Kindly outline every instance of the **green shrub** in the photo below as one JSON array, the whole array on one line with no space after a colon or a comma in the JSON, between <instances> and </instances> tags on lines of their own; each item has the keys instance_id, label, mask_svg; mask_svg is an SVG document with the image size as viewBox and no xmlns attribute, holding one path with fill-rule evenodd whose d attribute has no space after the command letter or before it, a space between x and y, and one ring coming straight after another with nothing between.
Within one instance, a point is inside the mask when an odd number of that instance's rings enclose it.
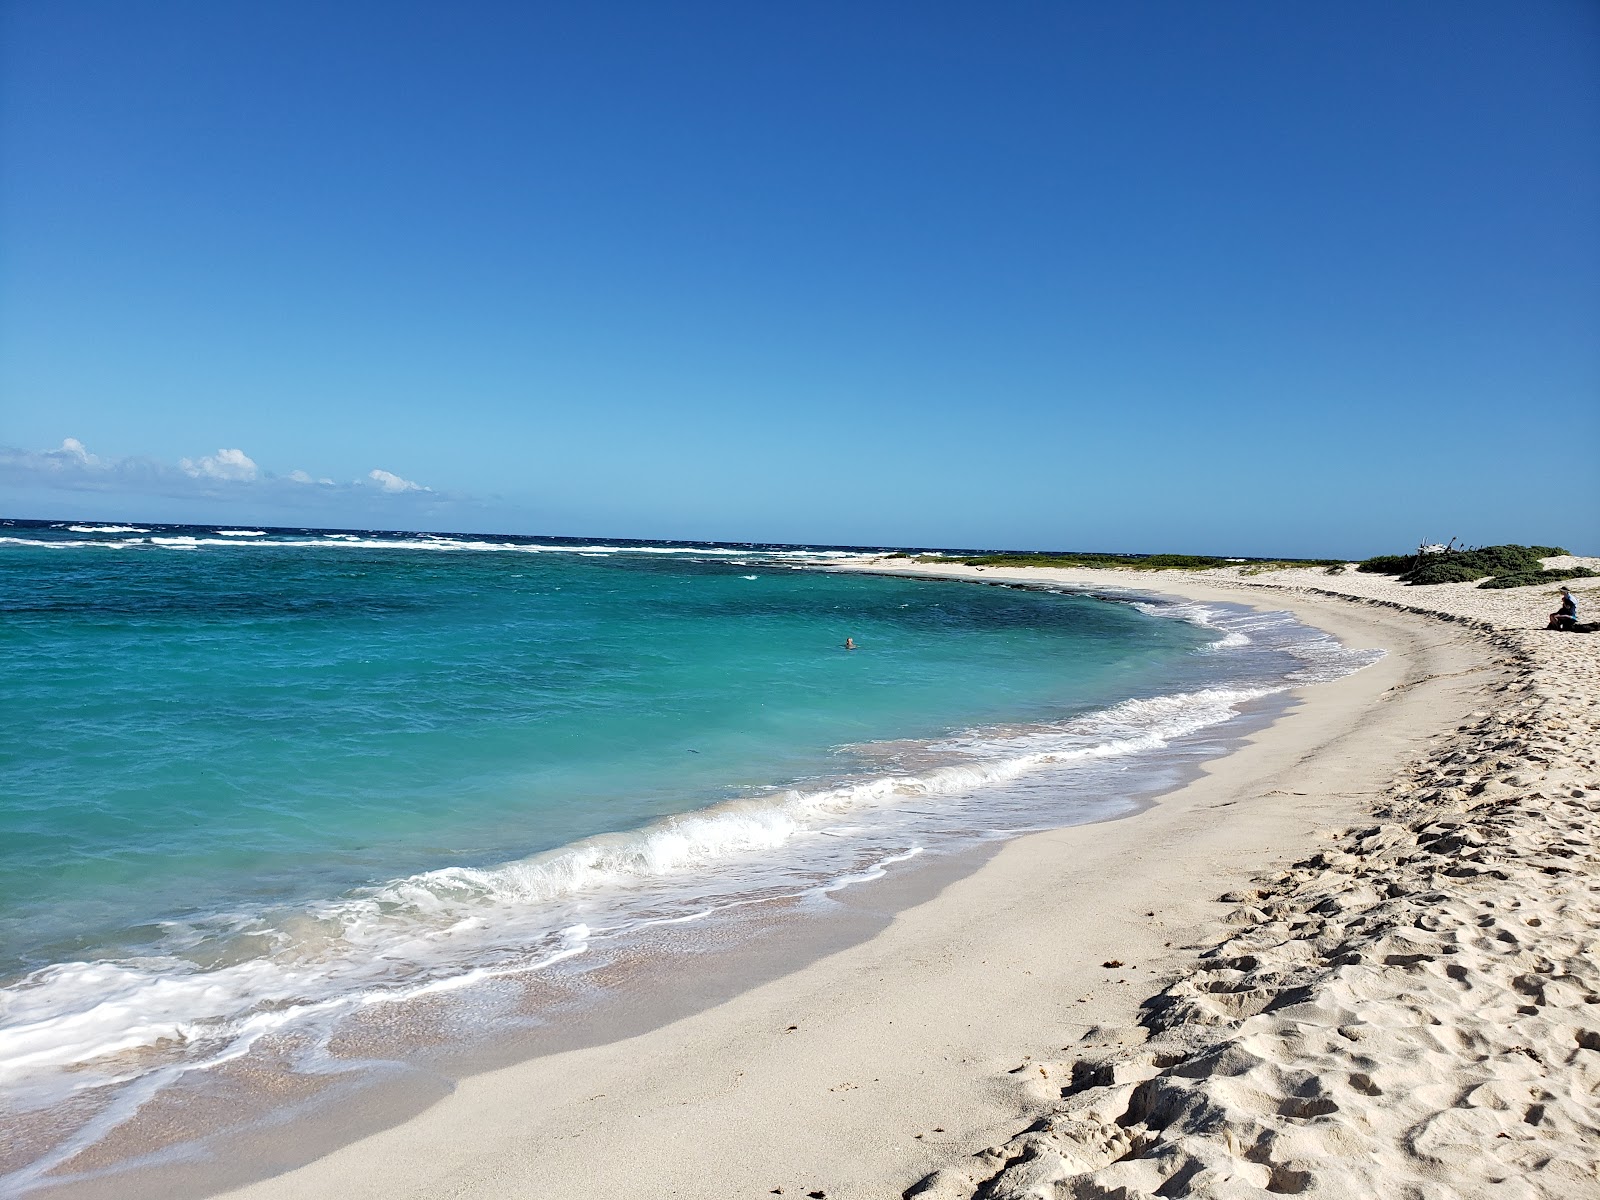
<instances>
[{"instance_id":1,"label":"green shrub","mask_svg":"<svg viewBox=\"0 0 1600 1200\"><path fill-rule=\"evenodd\" d=\"M1238 565L1244 573L1251 574L1291 567L1331 566L1339 560L1244 560L1205 555L1163 554L1125 555L1096 553L1002 553L963 557L947 560L973 566L996 567L1041 567L1127 569L1146 571L1175 570L1208 570Z\"/></svg>"},{"instance_id":2,"label":"green shrub","mask_svg":"<svg viewBox=\"0 0 1600 1200\"><path fill-rule=\"evenodd\" d=\"M1375 556L1358 564L1358 571L1400 576L1405 583L1418 584L1464 581L1471 578L1536 573L1542 570L1542 558L1565 553L1559 547L1505 544L1472 549L1453 550L1429 554Z\"/></svg>"},{"instance_id":3,"label":"green shrub","mask_svg":"<svg viewBox=\"0 0 1600 1200\"><path fill-rule=\"evenodd\" d=\"M1541 557L1534 548L1520 545L1497 545L1460 552L1453 552L1429 557L1451 559L1478 571L1480 576L1536 572L1542 569Z\"/></svg>"},{"instance_id":4,"label":"green shrub","mask_svg":"<svg viewBox=\"0 0 1600 1200\"><path fill-rule=\"evenodd\" d=\"M1360 572L1393 575L1409 585L1426 585L1471 581L1488 577L1493 580L1516 579L1517 583L1485 582L1486 587L1524 586L1547 579L1581 577L1567 573L1544 571L1541 559L1566 553L1559 547L1504 544L1492 546L1408 555L1386 555L1370 558L1356 565Z\"/></svg>"},{"instance_id":5,"label":"green shrub","mask_svg":"<svg viewBox=\"0 0 1600 1200\"><path fill-rule=\"evenodd\" d=\"M1524 572L1497 576L1483 581L1478 587L1488 589L1501 589L1530 586L1580 578L1600 577L1600 572L1589 568L1577 567L1563 570L1557 569L1548 569L1535 572ZM1555 555L1544 555L1543 557L1551 557Z\"/></svg>"},{"instance_id":6,"label":"green shrub","mask_svg":"<svg viewBox=\"0 0 1600 1200\"><path fill-rule=\"evenodd\" d=\"M1358 563L1357 570L1361 572L1394 575L1400 575L1410 570L1417 561L1418 555L1387 555L1373 557Z\"/></svg>"},{"instance_id":7,"label":"green shrub","mask_svg":"<svg viewBox=\"0 0 1600 1200\"><path fill-rule=\"evenodd\" d=\"M1429 555L1422 565L1402 576L1402 581L1410 585L1426 585L1474 581L1492 573L1470 564L1453 555Z\"/></svg>"}]
</instances>

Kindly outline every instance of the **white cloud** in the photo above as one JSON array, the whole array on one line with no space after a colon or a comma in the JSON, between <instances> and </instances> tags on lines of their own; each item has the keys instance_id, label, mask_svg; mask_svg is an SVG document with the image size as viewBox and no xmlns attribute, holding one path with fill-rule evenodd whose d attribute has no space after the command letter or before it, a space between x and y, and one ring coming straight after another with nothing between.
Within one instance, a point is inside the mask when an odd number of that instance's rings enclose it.
<instances>
[{"instance_id":1,"label":"white cloud","mask_svg":"<svg viewBox=\"0 0 1600 1200\"><path fill-rule=\"evenodd\" d=\"M53 485L75 486L76 481L103 482L124 471L139 473L149 469L148 461L138 459L105 459L90 452L80 440L68 436L57 449L32 451L0 445L0 475L24 477L30 476L48 478Z\"/></svg>"},{"instance_id":2,"label":"white cloud","mask_svg":"<svg viewBox=\"0 0 1600 1200\"><path fill-rule=\"evenodd\" d=\"M39 471L62 472L79 472L87 470L103 469L111 465L89 451L79 439L67 436L58 449L38 451L23 451L12 448L1 449L6 465Z\"/></svg>"},{"instance_id":3,"label":"white cloud","mask_svg":"<svg viewBox=\"0 0 1600 1200\"><path fill-rule=\"evenodd\" d=\"M432 489L406 479L386 470L374 469L368 473L368 479L387 492L393 493L410 492L428 492Z\"/></svg>"},{"instance_id":4,"label":"white cloud","mask_svg":"<svg viewBox=\"0 0 1600 1200\"><path fill-rule=\"evenodd\" d=\"M115 457L92 454L80 439L68 437L56 449L26 450L0 444L0 487L38 488L176 498L203 498L209 502L229 499L268 504L344 504L370 521L379 512L391 513L443 505L460 506L468 498L451 492L441 492L381 468L346 483L298 469L281 475L262 468L241 449L220 448L213 454L171 462L140 456Z\"/></svg>"},{"instance_id":5,"label":"white cloud","mask_svg":"<svg viewBox=\"0 0 1600 1200\"><path fill-rule=\"evenodd\" d=\"M257 464L239 449L219 449L214 456L204 456L195 460L185 458L180 460L180 468L193 478L208 478L231 481L248 482L257 479L260 474Z\"/></svg>"},{"instance_id":6,"label":"white cloud","mask_svg":"<svg viewBox=\"0 0 1600 1200\"><path fill-rule=\"evenodd\" d=\"M90 466L98 466L101 460L96 456L88 452L83 443L76 438L68 437L63 440L61 447L56 451L45 453L63 456L77 465Z\"/></svg>"}]
</instances>

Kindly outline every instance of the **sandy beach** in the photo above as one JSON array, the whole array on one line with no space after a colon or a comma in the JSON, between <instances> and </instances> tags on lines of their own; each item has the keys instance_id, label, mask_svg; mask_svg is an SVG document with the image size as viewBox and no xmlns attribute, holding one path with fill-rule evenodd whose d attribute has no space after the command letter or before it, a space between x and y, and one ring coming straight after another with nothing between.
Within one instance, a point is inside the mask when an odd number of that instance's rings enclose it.
<instances>
[{"instance_id":1,"label":"sandy beach","mask_svg":"<svg viewBox=\"0 0 1600 1200\"><path fill-rule=\"evenodd\" d=\"M1592 823L1600 788L1594 757L1600 640L1541 631L1548 589L1402 588L1390 578L1299 569L1263 575L973 569L912 565L917 572L1125 589L1291 610L1349 644L1385 648L1382 661L1340 681L1305 689L1290 712L1184 787L1132 818L1023 837L927 898L886 883L847 895L882 927L868 938L740 990L737 976L705 989L728 997L634 1035L467 1076L422 1113L227 1195L243 1200L307 1197L825 1196L829 1197L1482 1196L1600 1196L1600 1000ZM287 1147L213 1176L265 1175L306 1156Z\"/></svg>"},{"instance_id":2,"label":"sandy beach","mask_svg":"<svg viewBox=\"0 0 1600 1200\"><path fill-rule=\"evenodd\" d=\"M0 11L0 348L0 1200L1600 1200L1600 222L1600 3L513 4L215 4L15 2Z\"/></svg>"}]
</instances>

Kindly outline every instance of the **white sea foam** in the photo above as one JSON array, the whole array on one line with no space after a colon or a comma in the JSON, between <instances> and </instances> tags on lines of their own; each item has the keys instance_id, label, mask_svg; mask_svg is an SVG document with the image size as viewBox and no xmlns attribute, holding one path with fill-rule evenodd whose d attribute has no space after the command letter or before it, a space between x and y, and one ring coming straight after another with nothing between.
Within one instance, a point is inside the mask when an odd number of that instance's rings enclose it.
<instances>
[{"instance_id":1,"label":"white sea foam","mask_svg":"<svg viewBox=\"0 0 1600 1200\"><path fill-rule=\"evenodd\" d=\"M1170 619L1178 619L1204 628L1217 630L1223 635L1211 645L1211 649L1231 649L1251 644L1251 639L1242 626L1247 623L1237 614L1216 606L1195 602L1179 602L1159 603L1135 600L1133 606L1150 615ZM1228 612L1227 628L1219 627L1219 619Z\"/></svg>"},{"instance_id":2,"label":"white sea foam","mask_svg":"<svg viewBox=\"0 0 1600 1200\"><path fill-rule=\"evenodd\" d=\"M698 911L787 881L790 892L829 891L881 875L881 852L862 865L858 843L924 844L950 822L979 834L1002 812L1008 828L1030 828L1029 820L993 805L992 790L1031 774L1139 754L1232 718L1242 704L1274 689L1215 689L1135 699L1069 721L1007 729L979 729L919 746L922 769L868 774L825 787L787 789L661 820L638 831L594 836L565 847L489 868L451 867L412 875L280 917L222 921L174 931L172 953L117 962L73 962L46 967L0 993L0 1086L40 1104L66 1091L134 1077L150 1067L142 1052L165 1045L178 1064L203 1067L287 1026L314 1027L355 1004L465 984L483 972L531 971L581 953L597 939L613 940L646 923ZM183 946L242 934L265 939L274 949L209 971L184 956Z\"/></svg>"},{"instance_id":3,"label":"white sea foam","mask_svg":"<svg viewBox=\"0 0 1600 1200\"><path fill-rule=\"evenodd\" d=\"M453 553L490 552L537 554L569 554L581 557L602 558L620 555L689 556L700 559L727 560L748 559L753 553L767 561L785 561L801 570L807 565L869 559L873 556L867 552L794 548L753 551L748 547L675 547L647 545L574 544L570 545L500 541L478 538L425 534L409 537L377 537L343 533L304 535L277 535L257 530L214 530L214 536L159 534L147 538L116 541L81 539L50 540L0 536L0 544L65 550L78 548L121 549L155 546L167 549L197 550L212 547L275 549L320 549L420 550Z\"/></svg>"},{"instance_id":4,"label":"white sea foam","mask_svg":"<svg viewBox=\"0 0 1600 1200\"><path fill-rule=\"evenodd\" d=\"M146 544L147 540L142 538L110 539L90 541L50 541L6 536L0 538L0 546L23 546L55 550L89 547L100 549L122 549Z\"/></svg>"},{"instance_id":5,"label":"white sea foam","mask_svg":"<svg viewBox=\"0 0 1600 1200\"><path fill-rule=\"evenodd\" d=\"M72 525L67 527L71 532L82 533L146 533L150 531L145 528L123 525Z\"/></svg>"},{"instance_id":6,"label":"white sea foam","mask_svg":"<svg viewBox=\"0 0 1600 1200\"><path fill-rule=\"evenodd\" d=\"M1260 611L1194 602L1162 603L1135 599L1132 604L1141 611L1157 617L1182 620L1223 634L1208 647L1213 650L1240 649L1262 641L1300 660L1304 665L1287 677L1294 683L1319 682L1334 679L1377 661L1383 655L1383 651L1348 648L1329 634L1300 624L1292 613L1282 610Z\"/></svg>"}]
</instances>

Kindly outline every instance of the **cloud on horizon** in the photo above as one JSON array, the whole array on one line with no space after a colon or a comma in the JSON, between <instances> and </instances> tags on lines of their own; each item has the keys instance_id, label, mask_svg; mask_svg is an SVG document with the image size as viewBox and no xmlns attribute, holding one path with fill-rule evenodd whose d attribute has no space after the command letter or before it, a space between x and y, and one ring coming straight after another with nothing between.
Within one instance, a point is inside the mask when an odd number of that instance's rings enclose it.
<instances>
[{"instance_id":1,"label":"cloud on horizon","mask_svg":"<svg viewBox=\"0 0 1600 1200\"><path fill-rule=\"evenodd\" d=\"M296 469L282 476L266 470L240 448L220 448L212 454L180 459L176 465L143 456L105 457L91 453L81 440L68 436L57 449L31 450L0 446L0 482L24 487L87 492L145 494L180 499L252 499L272 503L302 504L312 498L380 501L413 500L447 501L455 498L385 469L373 468L366 476L344 483Z\"/></svg>"},{"instance_id":2,"label":"cloud on horizon","mask_svg":"<svg viewBox=\"0 0 1600 1200\"><path fill-rule=\"evenodd\" d=\"M179 465L184 472L194 478L209 478L247 482L254 480L261 474L257 464L239 449L219 449L215 456L204 456L197 460L182 458Z\"/></svg>"},{"instance_id":3,"label":"cloud on horizon","mask_svg":"<svg viewBox=\"0 0 1600 1200\"><path fill-rule=\"evenodd\" d=\"M412 492L431 492L433 489L417 483L385 470L373 469L369 473L367 478L387 492L393 493Z\"/></svg>"}]
</instances>

